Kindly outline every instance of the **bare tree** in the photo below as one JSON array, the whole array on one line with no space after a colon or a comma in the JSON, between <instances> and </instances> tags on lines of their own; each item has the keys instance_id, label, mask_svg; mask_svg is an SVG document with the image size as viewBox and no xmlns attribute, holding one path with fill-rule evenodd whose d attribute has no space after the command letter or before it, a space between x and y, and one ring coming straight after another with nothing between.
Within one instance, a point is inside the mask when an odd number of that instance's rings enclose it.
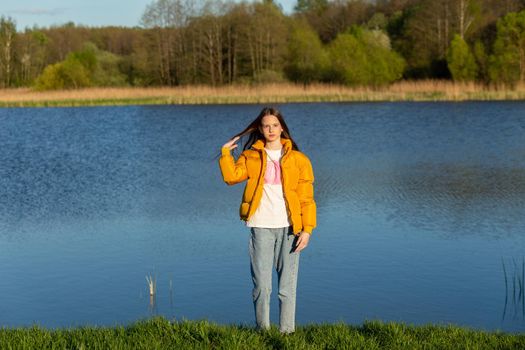
<instances>
[{"instance_id":1,"label":"bare tree","mask_svg":"<svg viewBox=\"0 0 525 350\"><path fill-rule=\"evenodd\" d=\"M49 38L41 31L37 29L28 29L22 34L18 35L16 49L19 62L18 71L19 83L24 84L31 84L34 79L42 72L46 65L47 57L47 46L49 42Z\"/></svg>"},{"instance_id":2,"label":"bare tree","mask_svg":"<svg viewBox=\"0 0 525 350\"><path fill-rule=\"evenodd\" d=\"M16 30L16 25L13 19L9 18L2 17L0 19L0 76L2 83L2 87L9 87L11 84L11 80L13 72L14 46L15 44Z\"/></svg>"},{"instance_id":3,"label":"bare tree","mask_svg":"<svg viewBox=\"0 0 525 350\"><path fill-rule=\"evenodd\" d=\"M287 29L284 16L279 8L272 3L253 3L250 12L250 19L248 27L244 29L243 33L244 45L246 47L251 65L251 71L253 78L264 71L276 71L282 69L282 60L286 52L286 45Z\"/></svg>"},{"instance_id":4,"label":"bare tree","mask_svg":"<svg viewBox=\"0 0 525 350\"><path fill-rule=\"evenodd\" d=\"M145 27L153 30L156 49L155 59L161 82L168 85L176 85L179 81L179 74L181 66L178 60L181 48L183 48L182 42L184 39L182 36L184 32L183 28L187 25L189 18L193 17L194 2L187 0L156 0L147 6L140 23Z\"/></svg>"}]
</instances>

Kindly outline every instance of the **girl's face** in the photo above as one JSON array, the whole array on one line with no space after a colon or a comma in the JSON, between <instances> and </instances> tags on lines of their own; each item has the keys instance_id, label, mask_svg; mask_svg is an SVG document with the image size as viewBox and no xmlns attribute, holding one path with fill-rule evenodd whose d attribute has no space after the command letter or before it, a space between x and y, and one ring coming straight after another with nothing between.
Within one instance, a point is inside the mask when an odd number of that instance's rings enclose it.
<instances>
[{"instance_id":1,"label":"girl's face","mask_svg":"<svg viewBox=\"0 0 525 350\"><path fill-rule=\"evenodd\" d=\"M278 118L272 115L267 115L262 118L261 122L261 126L259 127L261 132L264 136L267 142L275 141L280 139L283 130Z\"/></svg>"}]
</instances>

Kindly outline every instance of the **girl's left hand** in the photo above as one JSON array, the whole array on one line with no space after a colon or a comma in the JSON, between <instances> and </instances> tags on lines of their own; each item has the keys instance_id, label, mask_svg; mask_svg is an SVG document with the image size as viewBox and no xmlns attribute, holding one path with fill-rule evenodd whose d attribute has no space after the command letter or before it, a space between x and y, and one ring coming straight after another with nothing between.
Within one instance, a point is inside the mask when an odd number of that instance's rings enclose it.
<instances>
[{"instance_id":1,"label":"girl's left hand","mask_svg":"<svg viewBox=\"0 0 525 350\"><path fill-rule=\"evenodd\" d=\"M293 251L298 252L299 252L308 246L308 243L310 238L310 234L308 232L302 231L299 236L296 243L295 250Z\"/></svg>"}]
</instances>

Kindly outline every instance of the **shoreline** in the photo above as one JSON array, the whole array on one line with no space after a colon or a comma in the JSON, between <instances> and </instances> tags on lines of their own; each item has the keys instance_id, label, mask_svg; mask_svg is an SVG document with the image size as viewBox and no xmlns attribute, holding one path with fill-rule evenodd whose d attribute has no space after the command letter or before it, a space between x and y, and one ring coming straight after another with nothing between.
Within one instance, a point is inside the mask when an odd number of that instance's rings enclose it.
<instances>
[{"instance_id":1,"label":"shoreline","mask_svg":"<svg viewBox=\"0 0 525 350\"><path fill-rule=\"evenodd\" d=\"M349 349L417 349L440 348L447 349L466 348L489 349L510 349L525 348L525 334L478 330L452 325L436 325L430 324L417 326L394 322L366 321L361 325L352 325L341 322L298 326L295 333L291 335L281 335L274 324L269 331L261 332L247 325L222 325L206 321L170 321L162 317L155 317L123 326L118 325L111 327L85 326L73 328L64 328L48 329L37 326L13 328L0 328L0 348L37 348L41 349L54 348L111 348L172 349L177 348L274 349L342 348Z\"/></svg>"},{"instance_id":2,"label":"shoreline","mask_svg":"<svg viewBox=\"0 0 525 350\"><path fill-rule=\"evenodd\" d=\"M0 108L22 107L65 107L98 106L148 105L227 104L264 104L354 102L455 102L478 101L525 101L525 83L512 89L503 87L488 87L474 83L456 83L448 81L403 81L384 87L349 87L337 85L313 84L306 86L288 83L253 85L239 85L215 87L205 86L164 87L134 88L130 87L108 88L94 88L38 92L29 88L7 89L0 89Z\"/></svg>"}]
</instances>

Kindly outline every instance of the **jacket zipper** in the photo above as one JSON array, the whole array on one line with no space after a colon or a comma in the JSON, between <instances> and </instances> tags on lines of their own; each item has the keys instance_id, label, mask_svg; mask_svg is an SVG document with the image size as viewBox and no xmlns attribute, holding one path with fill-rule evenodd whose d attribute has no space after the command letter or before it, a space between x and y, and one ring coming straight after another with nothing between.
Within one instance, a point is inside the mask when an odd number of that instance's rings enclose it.
<instances>
[{"instance_id":1,"label":"jacket zipper","mask_svg":"<svg viewBox=\"0 0 525 350\"><path fill-rule=\"evenodd\" d=\"M285 180L284 176L283 167L283 163L284 157L286 153L282 155L282 156L279 163L280 163L281 178L282 184L283 197L285 204L286 209L288 218L288 220L292 226L293 228L293 223L290 212L288 203L285 192L284 187Z\"/></svg>"},{"instance_id":2,"label":"jacket zipper","mask_svg":"<svg viewBox=\"0 0 525 350\"><path fill-rule=\"evenodd\" d=\"M284 182L283 163L284 157L286 153L281 156L280 162L279 160L280 165L281 177L283 194L283 198L285 202L286 211L287 211L288 220L292 226L293 228L293 222L291 216L287 198L286 197L284 189ZM266 168L265 164L267 163L266 159L267 155L265 151L261 149L260 153L262 154L261 159L262 161L261 174L259 177L258 182L255 188L259 188L259 184L264 175ZM252 206L253 206L253 201L252 201L248 210L248 215L246 219L247 222L253 214L254 213L250 214Z\"/></svg>"},{"instance_id":3,"label":"jacket zipper","mask_svg":"<svg viewBox=\"0 0 525 350\"><path fill-rule=\"evenodd\" d=\"M261 162L262 160L261 168L261 172L259 176L258 181L256 185L256 192L254 192L254 198L255 196L259 187L260 187L262 192L262 186L258 186L264 178L264 174L266 169L266 156L267 156L264 150L258 151L261 155ZM246 221L250 221L249 220L254 213L251 213L251 209L254 203L253 202L253 198L252 200L249 207L247 216Z\"/></svg>"}]
</instances>

